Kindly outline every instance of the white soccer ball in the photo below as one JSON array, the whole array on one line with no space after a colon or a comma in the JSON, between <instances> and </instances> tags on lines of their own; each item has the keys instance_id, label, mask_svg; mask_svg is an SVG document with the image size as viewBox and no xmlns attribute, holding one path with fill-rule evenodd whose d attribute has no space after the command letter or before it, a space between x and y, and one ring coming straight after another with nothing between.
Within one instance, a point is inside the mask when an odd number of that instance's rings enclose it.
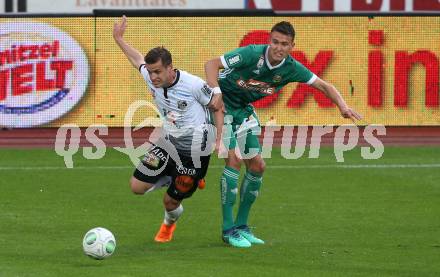
<instances>
[{"instance_id":1,"label":"white soccer ball","mask_svg":"<svg viewBox=\"0 0 440 277\"><path fill-rule=\"evenodd\" d=\"M114 253L116 246L116 241L114 235L110 231L106 229L101 227L97 227L90 230L86 233L83 239L83 249L85 254L91 258L101 260L106 258L110 256Z\"/></svg>"}]
</instances>

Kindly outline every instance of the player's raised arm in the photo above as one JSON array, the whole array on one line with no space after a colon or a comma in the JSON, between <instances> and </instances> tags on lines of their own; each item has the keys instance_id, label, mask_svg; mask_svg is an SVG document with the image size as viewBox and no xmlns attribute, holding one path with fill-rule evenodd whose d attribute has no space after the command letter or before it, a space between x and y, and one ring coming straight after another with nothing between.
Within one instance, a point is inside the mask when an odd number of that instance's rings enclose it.
<instances>
[{"instance_id":1,"label":"player's raised arm","mask_svg":"<svg viewBox=\"0 0 440 277\"><path fill-rule=\"evenodd\" d=\"M348 106L345 102L341 95L335 87L335 86L326 82L318 77L311 85L313 87L321 91L335 103L339 109L341 114L344 118L349 118L353 120L360 120L362 119L361 115L354 110L349 107Z\"/></svg>"},{"instance_id":2,"label":"player's raised arm","mask_svg":"<svg viewBox=\"0 0 440 277\"><path fill-rule=\"evenodd\" d=\"M113 37L118 46L119 46L127 58L133 66L137 69L139 69L140 65L144 63L143 55L136 49L130 45L124 40L123 36L125 32L127 25L127 19L124 14L120 22L115 22L113 28Z\"/></svg>"}]
</instances>

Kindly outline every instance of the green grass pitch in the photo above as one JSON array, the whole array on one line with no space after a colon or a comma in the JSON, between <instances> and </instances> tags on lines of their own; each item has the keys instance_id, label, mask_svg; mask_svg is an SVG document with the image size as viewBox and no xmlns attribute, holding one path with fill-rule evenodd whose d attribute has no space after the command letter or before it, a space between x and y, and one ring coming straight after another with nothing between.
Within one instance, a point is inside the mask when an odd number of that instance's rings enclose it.
<instances>
[{"instance_id":1,"label":"green grass pitch","mask_svg":"<svg viewBox=\"0 0 440 277\"><path fill-rule=\"evenodd\" d=\"M163 218L162 198L164 191L157 191L145 196L134 196L127 185L134 169L126 155L109 149L102 160L85 160L79 152L74 157L75 169L65 169L63 159L52 150L0 149L0 276L425 276L440 276L440 148L412 147L408 148L386 147L383 157L377 160L362 160L359 148L345 153L345 163L337 163L332 148L321 148L319 159L310 159L305 156L296 160L285 160L277 149L268 160L261 193L252 211L250 223L255 233L266 241L266 245L243 249L228 248L220 239L220 218L219 183L222 161L213 158L208 172L206 189L195 193L191 199L184 201L185 212L178 223L173 243L157 244L152 240ZM82 238L86 231L97 226L106 227L114 233L117 240L115 255L99 262L86 257L82 251Z\"/></svg>"}]
</instances>

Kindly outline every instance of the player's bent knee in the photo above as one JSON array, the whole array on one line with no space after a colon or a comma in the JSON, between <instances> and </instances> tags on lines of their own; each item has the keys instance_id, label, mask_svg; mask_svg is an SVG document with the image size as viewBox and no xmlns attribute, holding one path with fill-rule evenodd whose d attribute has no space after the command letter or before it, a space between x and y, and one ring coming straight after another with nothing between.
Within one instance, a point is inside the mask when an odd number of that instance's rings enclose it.
<instances>
[{"instance_id":1,"label":"player's bent knee","mask_svg":"<svg viewBox=\"0 0 440 277\"><path fill-rule=\"evenodd\" d=\"M171 211L174 210L179 207L180 203L168 202L165 204L164 202L164 206L167 211Z\"/></svg>"},{"instance_id":2,"label":"player's bent knee","mask_svg":"<svg viewBox=\"0 0 440 277\"><path fill-rule=\"evenodd\" d=\"M226 166L237 170L240 170L241 166L241 163L237 161L231 160L227 160L226 162Z\"/></svg>"},{"instance_id":3,"label":"player's bent knee","mask_svg":"<svg viewBox=\"0 0 440 277\"><path fill-rule=\"evenodd\" d=\"M226 166L233 168L237 170L240 170L241 166L241 160L234 154L229 154L227 159L226 160Z\"/></svg>"},{"instance_id":4,"label":"player's bent knee","mask_svg":"<svg viewBox=\"0 0 440 277\"><path fill-rule=\"evenodd\" d=\"M266 168L266 164L265 164L264 160L260 160L262 161L259 163L259 172L262 173L264 172Z\"/></svg>"},{"instance_id":5,"label":"player's bent knee","mask_svg":"<svg viewBox=\"0 0 440 277\"><path fill-rule=\"evenodd\" d=\"M148 184L139 180L134 177L133 176L130 180L130 188L131 190L134 194L143 195L151 186Z\"/></svg>"},{"instance_id":6,"label":"player's bent knee","mask_svg":"<svg viewBox=\"0 0 440 277\"><path fill-rule=\"evenodd\" d=\"M249 169L250 171L262 174L264 173L266 166L265 161L261 159L251 163Z\"/></svg>"}]
</instances>

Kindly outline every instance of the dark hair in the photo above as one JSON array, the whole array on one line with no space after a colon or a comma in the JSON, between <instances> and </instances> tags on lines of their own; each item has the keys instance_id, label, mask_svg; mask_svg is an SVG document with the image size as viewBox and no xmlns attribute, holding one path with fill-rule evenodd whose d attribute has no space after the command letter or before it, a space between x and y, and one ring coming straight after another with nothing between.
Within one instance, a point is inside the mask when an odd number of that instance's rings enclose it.
<instances>
[{"instance_id":1,"label":"dark hair","mask_svg":"<svg viewBox=\"0 0 440 277\"><path fill-rule=\"evenodd\" d=\"M271 33L275 31L285 35L291 36L293 41L295 37L295 32L294 28L290 22L285 21L281 21L273 26L271 30Z\"/></svg>"},{"instance_id":2,"label":"dark hair","mask_svg":"<svg viewBox=\"0 0 440 277\"><path fill-rule=\"evenodd\" d=\"M160 60L165 67L166 67L172 64L172 58L171 54L166 48L162 47L157 47L152 49L148 52L144 58L144 61L148 64L153 64L159 61Z\"/></svg>"}]
</instances>

